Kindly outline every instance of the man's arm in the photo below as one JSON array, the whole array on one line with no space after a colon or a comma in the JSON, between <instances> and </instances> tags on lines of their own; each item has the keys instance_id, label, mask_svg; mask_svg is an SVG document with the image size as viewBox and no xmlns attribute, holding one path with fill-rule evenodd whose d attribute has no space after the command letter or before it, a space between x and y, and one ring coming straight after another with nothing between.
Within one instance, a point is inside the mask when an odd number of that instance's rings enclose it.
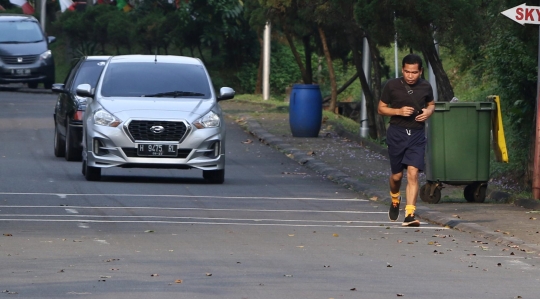
<instances>
[{"instance_id":1,"label":"man's arm","mask_svg":"<svg viewBox=\"0 0 540 299\"><path fill-rule=\"evenodd\" d=\"M388 106L389 105L385 103L381 100L380 99L378 106L378 112L380 115L387 116L409 116L413 114L414 112L414 108L407 106L406 106L399 108L392 108Z\"/></svg>"},{"instance_id":2,"label":"man's arm","mask_svg":"<svg viewBox=\"0 0 540 299\"><path fill-rule=\"evenodd\" d=\"M429 102L428 101L427 107L422 109L423 113L415 117L415 120L421 122L425 121L434 113L435 109L435 102L433 101Z\"/></svg>"}]
</instances>

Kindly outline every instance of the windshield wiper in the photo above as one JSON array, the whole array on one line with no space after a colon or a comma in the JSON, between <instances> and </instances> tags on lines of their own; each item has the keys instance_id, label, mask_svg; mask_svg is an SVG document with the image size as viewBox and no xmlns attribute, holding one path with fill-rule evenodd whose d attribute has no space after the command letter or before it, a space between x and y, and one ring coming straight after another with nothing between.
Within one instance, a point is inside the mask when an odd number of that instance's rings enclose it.
<instances>
[{"instance_id":1,"label":"windshield wiper","mask_svg":"<svg viewBox=\"0 0 540 299\"><path fill-rule=\"evenodd\" d=\"M153 94L146 95L142 95L142 97L171 97L175 98L177 97L181 97L188 96L186 97L193 96L205 96L205 94L196 92L184 91L171 91L169 92L165 92Z\"/></svg>"}]
</instances>

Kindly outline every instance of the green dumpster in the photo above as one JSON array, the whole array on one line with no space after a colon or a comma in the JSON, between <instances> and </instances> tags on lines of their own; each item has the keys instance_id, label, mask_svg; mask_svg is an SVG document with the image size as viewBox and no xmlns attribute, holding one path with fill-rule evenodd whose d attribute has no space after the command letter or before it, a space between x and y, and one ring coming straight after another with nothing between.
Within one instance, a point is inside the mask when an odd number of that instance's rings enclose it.
<instances>
[{"instance_id":1,"label":"green dumpster","mask_svg":"<svg viewBox=\"0 0 540 299\"><path fill-rule=\"evenodd\" d=\"M427 136L426 157L426 183L420 189L420 196L423 202L438 203L441 197L442 184L457 185L466 185L464 192L465 199L470 202L481 202L485 200L487 185L490 173L490 158L492 113L496 108L494 102L436 102L434 113L427 122L426 131Z\"/></svg>"}]
</instances>

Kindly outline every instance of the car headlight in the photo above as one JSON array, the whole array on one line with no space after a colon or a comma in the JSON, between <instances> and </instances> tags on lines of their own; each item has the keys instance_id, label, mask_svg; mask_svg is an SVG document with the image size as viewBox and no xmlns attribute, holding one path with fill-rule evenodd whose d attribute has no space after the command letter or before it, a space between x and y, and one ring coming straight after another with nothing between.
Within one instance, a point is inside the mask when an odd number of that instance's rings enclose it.
<instances>
[{"instance_id":1,"label":"car headlight","mask_svg":"<svg viewBox=\"0 0 540 299\"><path fill-rule=\"evenodd\" d=\"M40 55L40 58L43 60L49 59L48 58L52 57L52 51L50 50L48 50L44 52Z\"/></svg>"},{"instance_id":2,"label":"car headlight","mask_svg":"<svg viewBox=\"0 0 540 299\"><path fill-rule=\"evenodd\" d=\"M95 112L94 113L94 123L98 125L105 126L113 127L117 127L122 121L116 117L114 115L103 109L100 109Z\"/></svg>"},{"instance_id":3,"label":"car headlight","mask_svg":"<svg viewBox=\"0 0 540 299\"><path fill-rule=\"evenodd\" d=\"M196 121L194 122L194 126L199 129L219 127L221 122L220 119L219 115L218 115L212 111L211 111Z\"/></svg>"}]
</instances>

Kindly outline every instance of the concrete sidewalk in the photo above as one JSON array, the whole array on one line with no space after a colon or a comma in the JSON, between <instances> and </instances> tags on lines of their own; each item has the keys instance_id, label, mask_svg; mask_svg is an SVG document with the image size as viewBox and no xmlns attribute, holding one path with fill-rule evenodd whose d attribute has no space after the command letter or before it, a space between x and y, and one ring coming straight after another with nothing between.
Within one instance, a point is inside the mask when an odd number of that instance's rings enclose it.
<instances>
[{"instance_id":1,"label":"concrete sidewalk","mask_svg":"<svg viewBox=\"0 0 540 299\"><path fill-rule=\"evenodd\" d=\"M232 101L221 104L229 120L241 125L254 136L252 141L259 141L277 149L303 166L312 169L345 188L349 188L374 201L390 204L388 188L389 163L385 155L385 149L333 125L323 125L318 138L304 138L292 137L289 127L288 114L282 113L253 112L248 106L253 104ZM481 239L489 240L509 250L518 250L540 256L540 202L526 199L518 199L508 203L512 194L490 189L485 203L468 203L463 196L463 186L444 186L441 202L437 204L427 204L418 199L417 216L426 221L470 233ZM403 222L403 211L398 220ZM406 188L403 182L402 189Z\"/></svg>"}]
</instances>

